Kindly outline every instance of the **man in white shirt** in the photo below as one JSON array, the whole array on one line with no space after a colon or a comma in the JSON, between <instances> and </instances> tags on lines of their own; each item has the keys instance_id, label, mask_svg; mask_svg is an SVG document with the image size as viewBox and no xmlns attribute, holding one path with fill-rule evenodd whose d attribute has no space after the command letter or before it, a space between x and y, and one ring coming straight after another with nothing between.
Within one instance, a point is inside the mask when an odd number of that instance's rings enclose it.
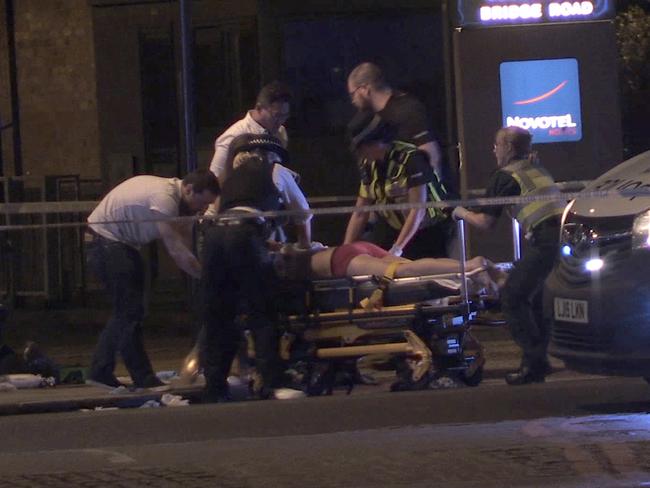
<instances>
[{"instance_id":1,"label":"man in white shirt","mask_svg":"<svg viewBox=\"0 0 650 488\"><path fill-rule=\"evenodd\" d=\"M215 152L210 165L210 169L219 179L222 184L227 179L233 168L229 162L230 146L234 138L244 134L269 135L279 140L282 145L286 150L288 140L287 131L283 125L290 115L291 94L286 86L277 81L265 85L259 92L256 103L255 108L247 112L246 116L232 125L215 140ZM283 201L288 210L309 210L309 206L303 193L297 184L298 174L276 161L273 170L273 179L276 186L282 195ZM310 247L311 237L311 216L292 218L296 227L296 231L299 247ZM210 214L216 213L210 210ZM283 161L287 160L286 156Z\"/></svg>"},{"instance_id":2,"label":"man in white shirt","mask_svg":"<svg viewBox=\"0 0 650 488\"><path fill-rule=\"evenodd\" d=\"M85 235L87 261L111 296L113 313L99 338L92 361L89 383L114 387L121 386L114 375L116 352L120 353L136 387L153 387L163 385L155 376L143 345L141 324L144 313L144 266L139 251L140 247L156 240L162 240L170 256L183 271L196 278L200 277L201 267L191 248L191 223L180 223L173 218L202 213L215 201L220 192L218 180L209 170L191 172L183 180L145 175L133 177L118 185L105 196L88 218L89 225Z\"/></svg>"}]
</instances>

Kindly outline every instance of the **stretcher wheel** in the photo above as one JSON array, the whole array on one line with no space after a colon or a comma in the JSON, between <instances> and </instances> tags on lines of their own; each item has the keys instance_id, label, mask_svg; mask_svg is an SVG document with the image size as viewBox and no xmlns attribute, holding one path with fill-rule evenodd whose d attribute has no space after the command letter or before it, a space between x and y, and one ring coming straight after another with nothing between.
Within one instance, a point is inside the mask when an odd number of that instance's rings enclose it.
<instances>
[{"instance_id":1,"label":"stretcher wheel","mask_svg":"<svg viewBox=\"0 0 650 488\"><path fill-rule=\"evenodd\" d=\"M390 390L394 392L401 391L405 391L424 390L429 389L429 384L431 380L431 376L429 373L425 374L417 381L413 381L412 375L412 371L404 359L403 359L398 362L396 369L396 374L397 380L391 385Z\"/></svg>"},{"instance_id":2,"label":"stretcher wheel","mask_svg":"<svg viewBox=\"0 0 650 488\"><path fill-rule=\"evenodd\" d=\"M463 382L468 386L474 387L479 385L482 382L484 369L483 365L475 370L472 374L468 376L468 370L464 371L462 377Z\"/></svg>"}]
</instances>

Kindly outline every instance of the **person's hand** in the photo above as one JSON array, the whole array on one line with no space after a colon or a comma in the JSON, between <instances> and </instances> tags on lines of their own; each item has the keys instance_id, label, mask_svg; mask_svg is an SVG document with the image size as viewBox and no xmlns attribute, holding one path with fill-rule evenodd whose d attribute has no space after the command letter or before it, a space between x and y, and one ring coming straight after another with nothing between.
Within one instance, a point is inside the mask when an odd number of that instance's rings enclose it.
<instances>
[{"instance_id":1,"label":"person's hand","mask_svg":"<svg viewBox=\"0 0 650 488\"><path fill-rule=\"evenodd\" d=\"M452 218L457 221L460 220L464 220L466 217L469 211L465 208L461 206L454 208L453 212L452 213Z\"/></svg>"},{"instance_id":2,"label":"person's hand","mask_svg":"<svg viewBox=\"0 0 650 488\"><path fill-rule=\"evenodd\" d=\"M326 247L323 243L317 241L313 241L311 242L310 251L313 252L317 252L322 250L327 249L327 245Z\"/></svg>"},{"instance_id":3,"label":"person's hand","mask_svg":"<svg viewBox=\"0 0 650 488\"><path fill-rule=\"evenodd\" d=\"M277 241L270 239L268 240L267 241L267 246L270 251L277 252L282 250L283 244Z\"/></svg>"},{"instance_id":4,"label":"person's hand","mask_svg":"<svg viewBox=\"0 0 650 488\"><path fill-rule=\"evenodd\" d=\"M403 248L396 244L394 244L388 252L392 255L396 257L401 257L403 252Z\"/></svg>"}]
</instances>

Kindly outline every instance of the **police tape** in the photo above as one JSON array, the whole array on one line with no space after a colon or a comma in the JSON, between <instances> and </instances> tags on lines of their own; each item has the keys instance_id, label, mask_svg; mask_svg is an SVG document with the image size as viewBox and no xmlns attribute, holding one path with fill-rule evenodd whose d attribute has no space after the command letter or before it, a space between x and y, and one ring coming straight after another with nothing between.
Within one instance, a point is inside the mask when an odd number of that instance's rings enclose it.
<instances>
[{"instance_id":1,"label":"police tape","mask_svg":"<svg viewBox=\"0 0 650 488\"><path fill-rule=\"evenodd\" d=\"M212 215L204 215L169 217L163 216L149 219L127 220L95 221L94 224L140 224L158 222L172 222L187 223L203 221L217 221L267 218L272 219L298 217L339 215L357 213L400 211L404 212L415 209L452 209L456 207L474 208L479 207L504 206L556 201L567 203L572 200L583 199L623 198L632 200L636 198L650 197L650 189L631 189L629 190L603 190L502 197L487 197L429 202L377 204L358 207L354 205L303 210L252 211L239 213L235 216L227 213ZM90 213L98 202L29 202L0 204L0 213L8 222L11 215L40 215L45 219L47 215L76 213L81 214ZM52 228L67 228L85 226L87 222L46 222L34 224L16 224L6 223L0 226L0 231Z\"/></svg>"}]
</instances>

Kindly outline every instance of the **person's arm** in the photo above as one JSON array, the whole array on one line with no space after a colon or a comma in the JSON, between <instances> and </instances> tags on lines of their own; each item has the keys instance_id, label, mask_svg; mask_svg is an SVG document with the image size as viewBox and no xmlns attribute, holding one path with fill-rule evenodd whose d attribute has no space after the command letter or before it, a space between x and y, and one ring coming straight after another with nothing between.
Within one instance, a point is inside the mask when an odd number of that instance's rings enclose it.
<instances>
[{"instance_id":1,"label":"person's arm","mask_svg":"<svg viewBox=\"0 0 650 488\"><path fill-rule=\"evenodd\" d=\"M201 272L201 267L199 262L190 249L191 236L187 228L181 227L169 222L156 222L160 236L168 252L179 268L194 278L200 278Z\"/></svg>"},{"instance_id":2,"label":"person's arm","mask_svg":"<svg viewBox=\"0 0 650 488\"><path fill-rule=\"evenodd\" d=\"M488 230L494 227L503 210L503 206L486 206L473 211L467 209L463 207L456 207L452 213L453 218L457 220L463 219L471 225L483 230ZM486 197L489 198L503 196L515 196L520 195L521 190L516 180L510 175L502 171L496 171L491 177L486 188Z\"/></svg>"},{"instance_id":3,"label":"person's arm","mask_svg":"<svg viewBox=\"0 0 650 488\"><path fill-rule=\"evenodd\" d=\"M276 186L281 193L287 209L309 211L309 205L304 194L298 185L292 171L279 164L275 164L273 175ZM312 215L305 215L292 217L298 240L298 246L305 249L310 248L311 242L311 223Z\"/></svg>"},{"instance_id":4,"label":"person's arm","mask_svg":"<svg viewBox=\"0 0 650 488\"><path fill-rule=\"evenodd\" d=\"M369 218L369 212L365 211L356 211L351 214L346 230L343 244L347 244L353 242L359 239L364 230ZM358 208L372 204L371 200L361 196L358 196L355 205Z\"/></svg>"},{"instance_id":5,"label":"person's arm","mask_svg":"<svg viewBox=\"0 0 650 488\"><path fill-rule=\"evenodd\" d=\"M402 251L410 241L418 230L421 222L424 217L426 212L425 208L415 208L410 210L397 238L389 252L397 256L401 256ZM426 185L418 185L408 189L408 203L424 203L426 200Z\"/></svg>"},{"instance_id":6,"label":"person's arm","mask_svg":"<svg viewBox=\"0 0 650 488\"><path fill-rule=\"evenodd\" d=\"M453 218L457 220L464 220L471 225L483 230L489 230L496 224L497 218L491 215L484 213L471 211L463 207L456 207L452 214Z\"/></svg>"},{"instance_id":7,"label":"person's arm","mask_svg":"<svg viewBox=\"0 0 650 488\"><path fill-rule=\"evenodd\" d=\"M307 222L299 223L295 224L295 228L297 236L298 241L297 243L300 248L305 249L309 249L311 245L311 221L305 221Z\"/></svg>"},{"instance_id":8,"label":"person's arm","mask_svg":"<svg viewBox=\"0 0 650 488\"><path fill-rule=\"evenodd\" d=\"M230 143L233 138L231 137L224 137L222 136L215 141L215 152L211 161L209 168L217 177L219 181L221 185L229 175L232 169L226 167Z\"/></svg>"},{"instance_id":9,"label":"person's arm","mask_svg":"<svg viewBox=\"0 0 650 488\"><path fill-rule=\"evenodd\" d=\"M442 164L441 151L438 143L434 139L421 145L417 147L428 155L430 164L439 178L441 177L442 168Z\"/></svg>"}]
</instances>

